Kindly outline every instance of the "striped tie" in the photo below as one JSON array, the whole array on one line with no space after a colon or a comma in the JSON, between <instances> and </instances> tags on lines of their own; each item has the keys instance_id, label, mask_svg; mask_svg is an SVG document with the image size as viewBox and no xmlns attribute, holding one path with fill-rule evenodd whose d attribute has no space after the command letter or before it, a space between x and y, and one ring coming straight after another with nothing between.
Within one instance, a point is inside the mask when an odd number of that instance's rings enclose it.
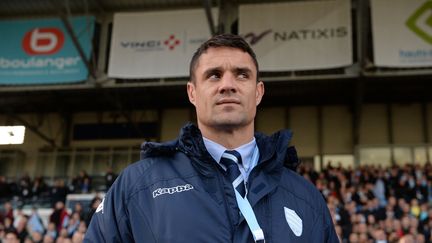
<instances>
[{"instance_id":1,"label":"striped tie","mask_svg":"<svg viewBox=\"0 0 432 243\"><path fill-rule=\"evenodd\" d=\"M232 182L233 186L239 193L243 198L245 195L245 188L244 179L240 172L239 168L237 164L241 164L242 160L241 161L241 156L237 151L233 150L226 150L223 154L221 159L220 162L222 164L227 168L226 172L228 179Z\"/></svg>"}]
</instances>

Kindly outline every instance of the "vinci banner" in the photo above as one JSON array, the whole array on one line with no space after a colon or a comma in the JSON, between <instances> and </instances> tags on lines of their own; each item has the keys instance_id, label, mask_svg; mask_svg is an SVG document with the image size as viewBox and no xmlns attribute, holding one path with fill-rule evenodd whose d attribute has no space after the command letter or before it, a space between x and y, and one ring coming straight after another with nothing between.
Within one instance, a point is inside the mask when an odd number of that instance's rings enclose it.
<instances>
[{"instance_id":1,"label":"vinci banner","mask_svg":"<svg viewBox=\"0 0 432 243\"><path fill-rule=\"evenodd\" d=\"M352 47L351 8L349 0L335 0L331 1L299 2L284 3L241 5L239 12L239 31L248 41L256 52L262 71L277 71L300 70L321 69L342 67L352 64Z\"/></svg>"},{"instance_id":2,"label":"vinci banner","mask_svg":"<svg viewBox=\"0 0 432 243\"><path fill-rule=\"evenodd\" d=\"M200 9L199 10L173 11L134 13L118 13L114 15L114 22L111 46L108 76L116 78L128 78L132 79L143 78L178 77L189 75L189 62L193 54L200 45L211 36L204 10ZM214 10L212 16L217 16Z\"/></svg>"},{"instance_id":3,"label":"vinci banner","mask_svg":"<svg viewBox=\"0 0 432 243\"><path fill-rule=\"evenodd\" d=\"M0 21L0 30L1 34L0 43L0 84L18 85L21 84L39 84L66 83L82 81L87 79L88 71L63 24L60 19L43 19L39 20L22 20ZM89 58L91 51L91 46L94 29L94 17L75 17L70 19L72 27L87 58Z\"/></svg>"},{"instance_id":4,"label":"vinci banner","mask_svg":"<svg viewBox=\"0 0 432 243\"><path fill-rule=\"evenodd\" d=\"M390 67L421 67L432 66L432 1L420 0L371 0L374 59L375 66Z\"/></svg>"}]
</instances>

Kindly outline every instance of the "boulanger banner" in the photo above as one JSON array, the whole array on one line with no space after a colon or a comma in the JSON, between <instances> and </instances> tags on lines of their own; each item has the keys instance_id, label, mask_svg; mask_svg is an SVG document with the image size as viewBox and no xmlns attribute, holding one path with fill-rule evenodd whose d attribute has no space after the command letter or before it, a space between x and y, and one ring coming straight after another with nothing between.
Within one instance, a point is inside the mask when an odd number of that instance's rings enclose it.
<instances>
[{"instance_id":1,"label":"boulanger banner","mask_svg":"<svg viewBox=\"0 0 432 243\"><path fill-rule=\"evenodd\" d=\"M329 1L301 2L241 5L239 11L239 31L248 41L256 53L260 63L261 71L281 71L338 68L352 64L352 37L350 0L335 0Z\"/></svg>"},{"instance_id":2,"label":"boulanger banner","mask_svg":"<svg viewBox=\"0 0 432 243\"><path fill-rule=\"evenodd\" d=\"M0 43L0 84L16 85L23 84L42 84L79 82L87 79L88 73L87 67L81 58L63 24L60 19L41 19L39 20L22 20L0 21L0 30L1 34ZM90 57L92 40L94 29L94 17L75 17L70 19L72 27L80 43L87 58Z\"/></svg>"},{"instance_id":3,"label":"boulanger banner","mask_svg":"<svg viewBox=\"0 0 432 243\"><path fill-rule=\"evenodd\" d=\"M432 1L420 0L372 0L371 3L374 62L376 66L389 67L423 67L432 66Z\"/></svg>"},{"instance_id":4,"label":"boulanger banner","mask_svg":"<svg viewBox=\"0 0 432 243\"><path fill-rule=\"evenodd\" d=\"M167 11L138 13L118 13L114 15L114 19L108 73L109 77L130 79L147 78L176 77L185 77L189 75L189 62L193 54L200 45L211 36L206 18L205 13L201 8L197 10ZM215 11L213 11L213 16L217 16Z\"/></svg>"}]
</instances>

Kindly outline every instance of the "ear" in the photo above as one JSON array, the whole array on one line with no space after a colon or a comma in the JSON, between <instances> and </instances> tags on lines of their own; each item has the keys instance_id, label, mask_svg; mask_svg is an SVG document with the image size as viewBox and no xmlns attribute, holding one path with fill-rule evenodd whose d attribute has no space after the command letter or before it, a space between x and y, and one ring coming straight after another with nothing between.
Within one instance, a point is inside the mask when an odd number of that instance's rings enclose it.
<instances>
[{"instance_id":1,"label":"ear","mask_svg":"<svg viewBox=\"0 0 432 243\"><path fill-rule=\"evenodd\" d=\"M187 84L187 91L189 99L189 100L193 105L197 105L194 103L196 102L195 91L195 84L193 82L189 81Z\"/></svg>"},{"instance_id":2,"label":"ear","mask_svg":"<svg viewBox=\"0 0 432 243\"><path fill-rule=\"evenodd\" d=\"M257 83L256 92L256 105L257 107L260 103L264 94L265 89L264 88L264 83L261 81Z\"/></svg>"}]
</instances>

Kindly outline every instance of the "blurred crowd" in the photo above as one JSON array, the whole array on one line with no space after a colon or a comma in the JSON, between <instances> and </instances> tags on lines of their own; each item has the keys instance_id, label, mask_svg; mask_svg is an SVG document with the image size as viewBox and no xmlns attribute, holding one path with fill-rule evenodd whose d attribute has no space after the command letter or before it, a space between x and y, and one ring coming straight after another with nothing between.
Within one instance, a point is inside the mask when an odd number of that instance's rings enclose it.
<instances>
[{"instance_id":1,"label":"blurred crowd","mask_svg":"<svg viewBox=\"0 0 432 243\"><path fill-rule=\"evenodd\" d=\"M47 224L45 224L36 207L32 208L30 215L25 214L21 208L18 208L15 213L12 205L10 201L5 202L0 213L0 242L9 243L76 243L83 242L84 235L90 222L91 218L102 200L96 196L92 201L89 209L84 209L80 202L75 203L71 213L66 209L64 202L60 201L56 202L49 217Z\"/></svg>"},{"instance_id":2,"label":"blurred crowd","mask_svg":"<svg viewBox=\"0 0 432 243\"><path fill-rule=\"evenodd\" d=\"M42 177L37 177L32 181L29 176L25 174L18 181L7 181L5 177L0 176L0 243L13 243L17 242L24 243L70 243L68 242L78 243L83 242L83 238L92 217L101 201L100 197L94 197L86 208L79 202L73 203L73 208L69 209L65 207L66 198L68 194L84 194L96 191L92 188L92 178L83 170L74 177L67 181L64 179L57 179L52 183L46 183ZM104 191L112 185L117 176L109 168L105 177ZM41 208L51 208L51 213L45 222L38 212ZM31 213L25 214L23 208L32 206Z\"/></svg>"},{"instance_id":3,"label":"blurred crowd","mask_svg":"<svg viewBox=\"0 0 432 243\"><path fill-rule=\"evenodd\" d=\"M26 173L17 180L8 180L3 176L0 175L0 203L6 201L12 201L19 206L23 206L19 204L28 204L32 205L47 204L54 205L56 202L61 201L65 202L67 194L71 194L90 193L96 191L106 191L112 184L116 178L117 175L113 172L111 168L108 168L104 177L104 185L96 190L93 185L91 176L89 176L85 170L81 170L77 175L70 179L58 178L48 183L43 177L37 177L31 180L30 176Z\"/></svg>"},{"instance_id":4,"label":"blurred crowd","mask_svg":"<svg viewBox=\"0 0 432 243\"><path fill-rule=\"evenodd\" d=\"M319 173L307 164L300 166L298 172L313 183L320 191L327 202L341 242L360 243L383 243L387 242L412 243L432 242L432 167L430 163L423 165L415 165L409 164L402 166L395 165L389 168L383 168L379 166L362 166L358 168L346 168L330 165ZM48 186L40 177L31 182L28 176L24 176L15 183L6 183L4 178L0 177L0 199L13 199L12 202L23 202L27 200L31 203L37 198L49 198L52 212L47 223L43 223L36 207L27 215L22 212L19 205L6 201L0 207L0 242L24 242L28 243L51 242L70 242L77 243L82 241L91 218L102 199L95 197L88 208L84 208L80 203L76 203L71 210L66 210L64 202L68 193L86 193L92 191L91 178L82 170L77 176L71 179L68 185L62 180L56 180L53 186ZM117 176L109 170L105 177L105 188L109 188Z\"/></svg>"},{"instance_id":5,"label":"blurred crowd","mask_svg":"<svg viewBox=\"0 0 432 243\"><path fill-rule=\"evenodd\" d=\"M432 242L432 165L427 162L424 166L408 164L403 166L395 166L388 168L383 168L379 166L363 166L355 169L330 166L318 173L309 166L305 165L298 172L315 184L326 200L336 226L336 230L340 238L341 242L362 243L407 242L413 243Z\"/></svg>"}]
</instances>

